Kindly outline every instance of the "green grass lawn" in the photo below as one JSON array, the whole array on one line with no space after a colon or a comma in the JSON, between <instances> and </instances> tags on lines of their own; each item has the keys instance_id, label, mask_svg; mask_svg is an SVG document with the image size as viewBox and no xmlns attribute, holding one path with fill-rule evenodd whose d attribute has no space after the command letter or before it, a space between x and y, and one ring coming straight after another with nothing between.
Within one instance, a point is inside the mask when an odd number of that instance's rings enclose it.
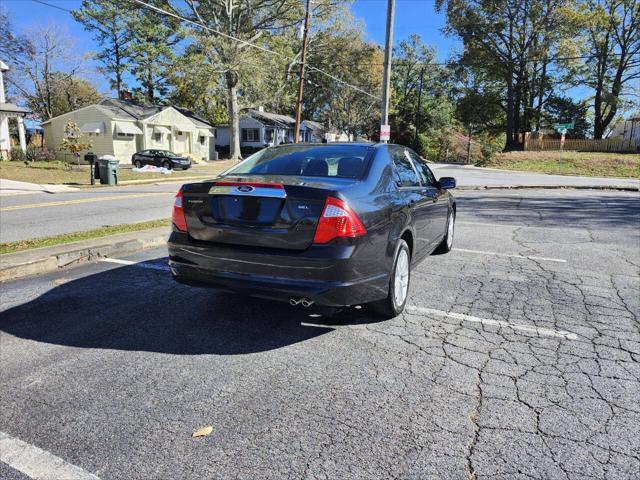
<instances>
[{"instance_id":1,"label":"green grass lawn","mask_svg":"<svg viewBox=\"0 0 640 480\"><path fill-rule=\"evenodd\" d=\"M22 162L0 161L0 178L39 184L62 184L84 186L90 185L89 165L73 165L60 162L36 162L26 165ZM225 170L235 163L231 161L219 161L205 165L195 165L187 170L176 170L170 175L165 175L158 173L135 173L129 168L119 168L119 181L134 180L151 180L198 176L206 177L215 175Z\"/></svg>"},{"instance_id":2,"label":"green grass lawn","mask_svg":"<svg viewBox=\"0 0 640 480\"><path fill-rule=\"evenodd\" d=\"M548 152L511 152L498 154L482 166L512 170L530 171L551 174L607 177L640 178L640 154L625 154L590 152L568 152L550 151Z\"/></svg>"},{"instance_id":3,"label":"green grass lawn","mask_svg":"<svg viewBox=\"0 0 640 480\"><path fill-rule=\"evenodd\" d=\"M84 240L88 240L117 234L133 232L161 227L169 227L172 222L168 219L150 221L130 224L109 226L91 230L40 238L17 241L4 243L0 243L0 255L8 254L38 248L48 247Z\"/></svg>"}]
</instances>

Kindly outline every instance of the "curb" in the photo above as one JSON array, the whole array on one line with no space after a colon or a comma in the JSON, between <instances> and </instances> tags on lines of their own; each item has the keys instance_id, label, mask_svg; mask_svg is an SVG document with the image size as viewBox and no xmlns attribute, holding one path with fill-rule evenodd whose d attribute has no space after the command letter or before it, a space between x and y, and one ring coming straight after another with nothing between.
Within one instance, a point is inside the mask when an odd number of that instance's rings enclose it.
<instances>
[{"instance_id":1,"label":"curb","mask_svg":"<svg viewBox=\"0 0 640 480\"><path fill-rule=\"evenodd\" d=\"M102 258L119 256L131 254L147 249L165 245L169 235L169 230L165 227L145 231L131 232L109 236L91 240L79 241L53 247L48 247L3 255L0 259L0 283L62 270L66 268L94 261Z\"/></svg>"},{"instance_id":2,"label":"curb","mask_svg":"<svg viewBox=\"0 0 640 480\"><path fill-rule=\"evenodd\" d=\"M636 192L640 191L640 187L608 185L483 185L458 185L455 190L479 190L502 189L511 189L515 190L520 189L552 189L575 190L605 190L628 191Z\"/></svg>"}]
</instances>

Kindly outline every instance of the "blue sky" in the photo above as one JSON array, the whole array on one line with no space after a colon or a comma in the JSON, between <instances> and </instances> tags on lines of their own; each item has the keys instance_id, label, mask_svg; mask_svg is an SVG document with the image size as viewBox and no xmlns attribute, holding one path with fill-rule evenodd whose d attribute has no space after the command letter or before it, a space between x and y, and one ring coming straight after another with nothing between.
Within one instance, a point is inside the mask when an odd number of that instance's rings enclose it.
<instances>
[{"instance_id":1,"label":"blue sky","mask_svg":"<svg viewBox=\"0 0 640 480\"><path fill-rule=\"evenodd\" d=\"M394 39L396 43L414 33L420 34L426 43L436 47L439 59L444 60L454 52L458 44L454 39L447 37L440 31L445 24L444 16L436 13L433 0L396 0L396 13L394 27ZM70 14L55 8L36 3L30 0L0 0L0 4L8 11L15 29L19 31L51 22L67 26L69 36L75 37L77 53L81 54L87 51L95 51L99 49L93 40L92 33L84 31L81 25L74 21ZM387 0L355 0L352 9L354 14L366 23L366 34L369 39L380 44L384 44ZM79 7L81 0L45 0L46 2L71 10ZM98 76L91 76L91 80L97 83L101 93L108 93L108 82L100 82Z\"/></svg>"}]
</instances>

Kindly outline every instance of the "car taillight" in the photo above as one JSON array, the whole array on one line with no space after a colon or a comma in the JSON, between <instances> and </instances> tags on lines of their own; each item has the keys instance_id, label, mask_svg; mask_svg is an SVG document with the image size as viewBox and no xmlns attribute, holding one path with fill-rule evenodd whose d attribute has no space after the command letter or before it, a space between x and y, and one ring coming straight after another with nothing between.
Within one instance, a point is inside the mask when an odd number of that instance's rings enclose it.
<instances>
[{"instance_id":1,"label":"car taillight","mask_svg":"<svg viewBox=\"0 0 640 480\"><path fill-rule=\"evenodd\" d=\"M183 202L182 187L176 195L172 213L172 222L176 229L183 232L187 232L187 227L186 220L183 207Z\"/></svg>"},{"instance_id":2,"label":"car taillight","mask_svg":"<svg viewBox=\"0 0 640 480\"><path fill-rule=\"evenodd\" d=\"M322 215L319 220L314 239L314 243L319 244L324 244L338 237L354 237L366 234L366 229L356 214L351 209L346 202L332 197L327 197Z\"/></svg>"}]
</instances>

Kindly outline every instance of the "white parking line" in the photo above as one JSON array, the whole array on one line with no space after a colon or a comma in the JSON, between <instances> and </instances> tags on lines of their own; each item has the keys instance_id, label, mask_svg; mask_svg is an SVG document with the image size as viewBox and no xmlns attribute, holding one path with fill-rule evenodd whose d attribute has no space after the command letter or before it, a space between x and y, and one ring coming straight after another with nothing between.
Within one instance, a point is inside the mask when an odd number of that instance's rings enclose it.
<instances>
[{"instance_id":1,"label":"white parking line","mask_svg":"<svg viewBox=\"0 0 640 480\"><path fill-rule=\"evenodd\" d=\"M138 262L126 260L111 258L102 258L98 260L99 262L116 264L128 266L134 265L143 268L157 270L168 271L169 267L166 265L161 265L143 262Z\"/></svg>"},{"instance_id":2,"label":"white parking line","mask_svg":"<svg viewBox=\"0 0 640 480\"><path fill-rule=\"evenodd\" d=\"M65 460L35 446L12 437L4 432L0 432L0 460L8 465L12 468L21 472L35 480L100 480L98 477L80 468L65 461Z\"/></svg>"},{"instance_id":3,"label":"white parking line","mask_svg":"<svg viewBox=\"0 0 640 480\"><path fill-rule=\"evenodd\" d=\"M506 321L482 318L464 314L444 311L410 305L406 305L407 313L419 315L432 315L450 318L463 321L487 325L504 327L516 330L524 331L543 336L550 336L575 340L577 339L577 334L565 331L527 325L513 323Z\"/></svg>"},{"instance_id":4,"label":"white parking line","mask_svg":"<svg viewBox=\"0 0 640 480\"><path fill-rule=\"evenodd\" d=\"M560 263L567 263L567 260L563 259L545 257L531 256L526 256L514 254L498 253L499 252L482 251L469 249L459 248L455 248L452 250L467 253L498 256L505 257L525 259L541 261L555 262Z\"/></svg>"}]
</instances>

